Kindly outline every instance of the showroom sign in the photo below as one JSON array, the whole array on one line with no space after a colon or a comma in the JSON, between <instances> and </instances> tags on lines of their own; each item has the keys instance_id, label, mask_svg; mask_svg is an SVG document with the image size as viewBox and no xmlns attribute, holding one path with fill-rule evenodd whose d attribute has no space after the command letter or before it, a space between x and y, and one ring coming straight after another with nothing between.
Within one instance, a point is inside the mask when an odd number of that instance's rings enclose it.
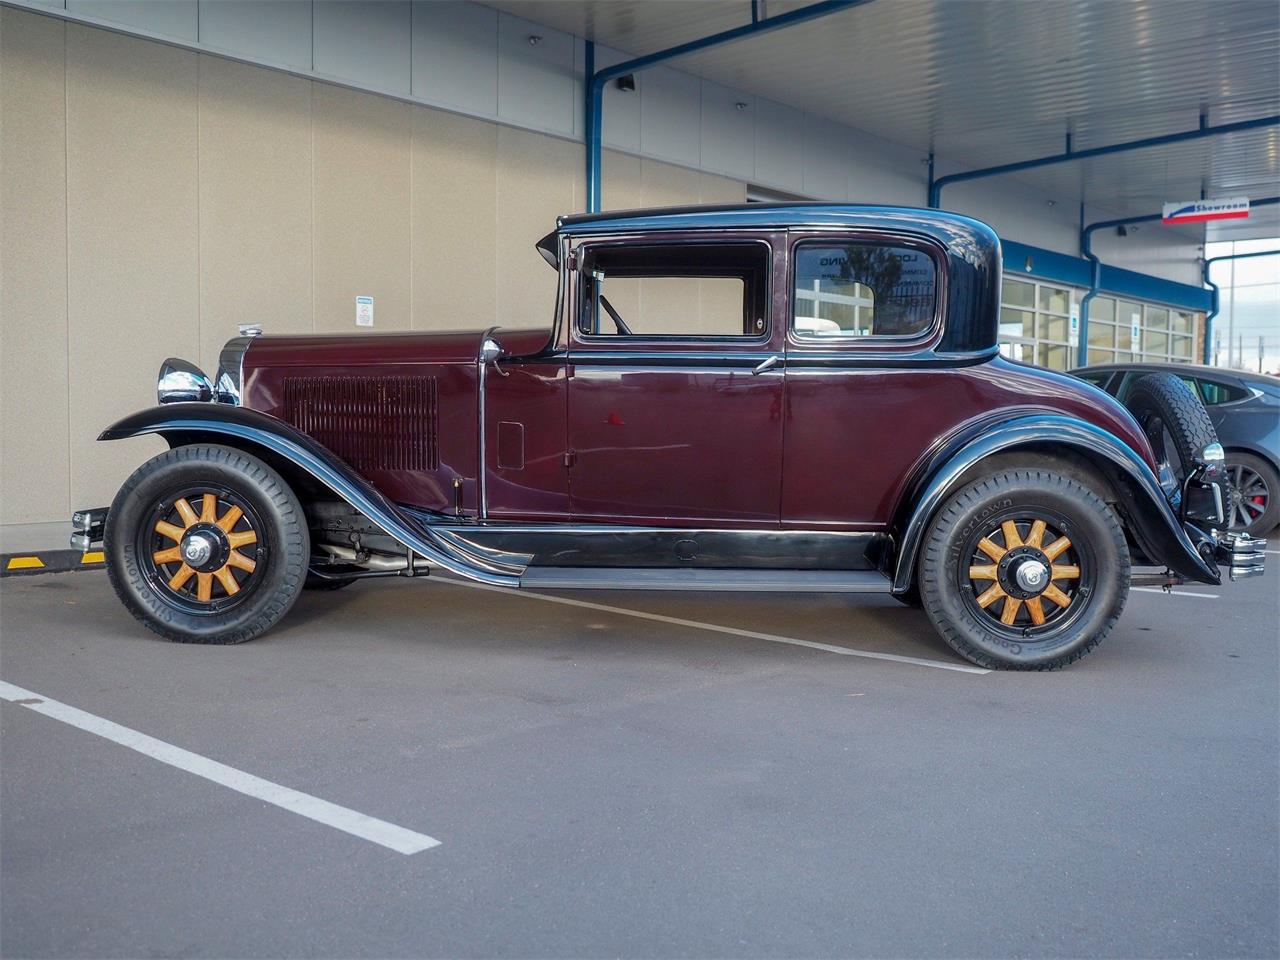
<instances>
[{"instance_id":1,"label":"showroom sign","mask_svg":"<svg viewBox=\"0 0 1280 960\"><path fill-rule=\"evenodd\" d=\"M1234 197L1232 198L1206 199L1163 204L1162 219L1165 224L1248 218L1250 203L1248 197Z\"/></svg>"}]
</instances>

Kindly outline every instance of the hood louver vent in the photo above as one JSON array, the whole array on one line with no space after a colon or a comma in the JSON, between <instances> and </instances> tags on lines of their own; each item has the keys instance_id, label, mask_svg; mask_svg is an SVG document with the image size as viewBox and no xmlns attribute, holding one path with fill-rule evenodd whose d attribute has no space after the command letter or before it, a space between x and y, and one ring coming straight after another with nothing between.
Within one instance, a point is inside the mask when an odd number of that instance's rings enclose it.
<instances>
[{"instance_id":1,"label":"hood louver vent","mask_svg":"<svg viewBox=\"0 0 1280 960\"><path fill-rule=\"evenodd\" d=\"M437 382L435 377L413 377L322 376L284 378L284 419L319 442L362 473L379 470L410 471L434 470L439 467Z\"/></svg>"}]
</instances>

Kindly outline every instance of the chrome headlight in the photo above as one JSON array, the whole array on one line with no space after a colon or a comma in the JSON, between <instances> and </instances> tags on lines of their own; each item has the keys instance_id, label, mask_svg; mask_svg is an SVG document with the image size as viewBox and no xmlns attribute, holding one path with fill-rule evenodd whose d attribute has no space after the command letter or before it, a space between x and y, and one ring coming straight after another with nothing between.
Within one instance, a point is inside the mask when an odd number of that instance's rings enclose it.
<instances>
[{"instance_id":1,"label":"chrome headlight","mask_svg":"<svg viewBox=\"0 0 1280 960\"><path fill-rule=\"evenodd\" d=\"M214 398L214 385L208 376L194 364L179 358L167 358L159 370L157 393L158 403L163 404L181 402L208 402Z\"/></svg>"}]
</instances>

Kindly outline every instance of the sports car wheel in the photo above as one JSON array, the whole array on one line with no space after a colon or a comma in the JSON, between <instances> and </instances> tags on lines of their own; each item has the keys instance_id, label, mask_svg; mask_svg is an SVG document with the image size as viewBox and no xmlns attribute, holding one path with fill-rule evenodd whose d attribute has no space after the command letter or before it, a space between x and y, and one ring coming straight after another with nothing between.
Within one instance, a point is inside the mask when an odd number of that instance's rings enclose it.
<instances>
[{"instance_id":1,"label":"sports car wheel","mask_svg":"<svg viewBox=\"0 0 1280 960\"><path fill-rule=\"evenodd\" d=\"M1056 669L1079 659L1103 640L1119 617L1128 594L1129 560L1122 527L1105 502L1091 489L1073 479L1040 470L1012 470L977 482L955 494L939 511L927 533L918 573L923 607L945 641L960 655L983 667L1010 669Z\"/></svg>"},{"instance_id":2,"label":"sports car wheel","mask_svg":"<svg viewBox=\"0 0 1280 960\"><path fill-rule=\"evenodd\" d=\"M293 605L306 575L309 540L302 509L284 480L264 462L241 451L212 444L177 447L148 461L129 478L118 493L108 515L105 538L108 571L114 589L130 612L151 630L173 641L223 644L247 641L267 630Z\"/></svg>"},{"instance_id":3,"label":"sports car wheel","mask_svg":"<svg viewBox=\"0 0 1280 960\"><path fill-rule=\"evenodd\" d=\"M1244 452L1228 451L1227 456L1227 471L1231 484L1227 509L1227 522L1230 529L1261 537L1275 528L1280 521L1280 477L1270 463L1259 457Z\"/></svg>"}]
</instances>

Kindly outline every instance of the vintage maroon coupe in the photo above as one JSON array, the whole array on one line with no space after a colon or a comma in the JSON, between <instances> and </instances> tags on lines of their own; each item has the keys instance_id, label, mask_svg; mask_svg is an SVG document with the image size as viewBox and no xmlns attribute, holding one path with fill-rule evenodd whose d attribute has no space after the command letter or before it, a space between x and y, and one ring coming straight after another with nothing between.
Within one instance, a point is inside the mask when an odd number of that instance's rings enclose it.
<instances>
[{"instance_id":1,"label":"vintage maroon coupe","mask_svg":"<svg viewBox=\"0 0 1280 960\"><path fill-rule=\"evenodd\" d=\"M1121 614L1131 581L1172 584L1262 573L1262 541L1222 534L1223 454L1199 401L1171 374L1149 376L1129 394L1129 409L1078 379L1004 360L996 349L1002 261L997 236L981 222L928 209L795 204L649 210L562 218L537 248L560 277L556 299L506 327L466 332L335 336L261 336L255 328L226 344L215 379L174 358L161 367L158 405L109 427L101 440L160 433L172 447L134 472L109 507L76 513L76 546L104 542L111 581L125 605L146 626L171 640L228 644L254 638L283 617L304 587L333 588L370 576L421 576L431 568L506 587L881 593L924 608L943 639L964 658L989 667L1044 669L1069 664L1101 642Z\"/></svg>"}]
</instances>

